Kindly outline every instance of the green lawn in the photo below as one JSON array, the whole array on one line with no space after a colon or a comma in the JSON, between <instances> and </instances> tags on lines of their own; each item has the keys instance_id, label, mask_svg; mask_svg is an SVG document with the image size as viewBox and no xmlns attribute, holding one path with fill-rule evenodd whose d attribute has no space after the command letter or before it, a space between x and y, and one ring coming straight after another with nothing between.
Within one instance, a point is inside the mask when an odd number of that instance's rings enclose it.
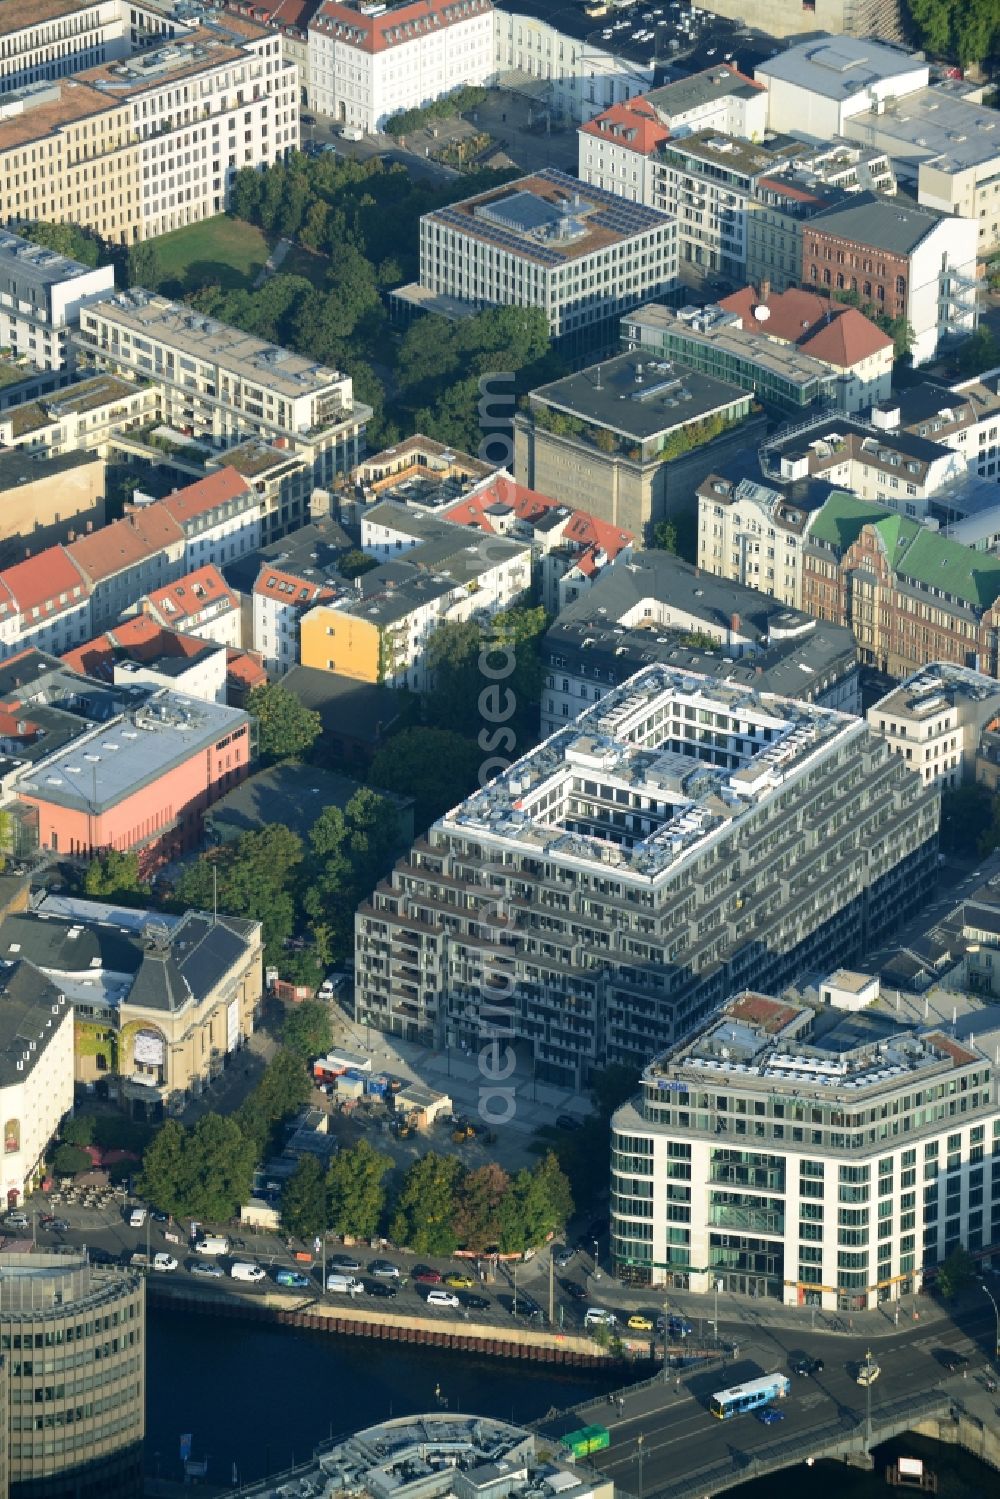
<instances>
[{"instance_id":1,"label":"green lawn","mask_svg":"<svg viewBox=\"0 0 1000 1499\"><path fill-rule=\"evenodd\" d=\"M154 243L163 268L162 282L177 282L186 293L208 284L218 284L225 290L249 288L266 262L269 252L267 240L261 230L245 222L222 214L154 239Z\"/></svg>"}]
</instances>

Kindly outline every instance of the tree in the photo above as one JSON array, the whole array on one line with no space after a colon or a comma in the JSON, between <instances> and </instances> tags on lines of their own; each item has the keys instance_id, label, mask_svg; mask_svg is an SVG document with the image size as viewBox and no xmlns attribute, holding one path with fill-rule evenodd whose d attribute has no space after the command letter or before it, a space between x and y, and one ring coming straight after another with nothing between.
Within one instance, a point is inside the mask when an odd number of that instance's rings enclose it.
<instances>
[{"instance_id":1,"label":"tree","mask_svg":"<svg viewBox=\"0 0 1000 1499\"><path fill-rule=\"evenodd\" d=\"M138 1190L161 1209L175 1216L217 1222L229 1219L250 1196L256 1151L253 1141L243 1134L236 1119L208 1112L189 1132L175 1120L167 1120L146 1150Z\"/></svg>"},{"instance_id":2,"label":"tree","mask_svg":"<svg viewBox=\"0 0 1000 1499\"><path fill-rule=\"evenodd\" d=\"M305 1062L328 1053L333 1041L332 1027L328 1007L320 1001L305 1001L287 1010L282 1028L282 1044Z\"/></svg>"},{"instance_id":3,"label":"tree","mask_svg":"<svg viewBox=\"0 0 1000 1499\"><path fill-rule=\"evenodd\" d=\"M282 1225L286 1232L303 1239L310 1239L325 1233L327 1225L327 1197L323 1170L317 1158L309 1153L300 1158L295 1171L284 1187L281 1200Z\"/></svg>"},{"instance_id":4,"label":"tree","mask_svg":"<svg viewBox=\"0 0 1000 1499\"><path fill-rule=\"evenodd\" d=\"M935 1282L940 1294L946 1299L954 1298L970 1285L975 1277L975 1264L970 1254L964 1246L960 1245L945 1258L938 1270Z\"/></svg>"},{"instance_id":5,"label":"tree","mask_svg":"<svg viewBox=\"0 0 1000 1499\"><path fill-rule=\"evenodd\" d=\"M307 708L290 692L279 684L268 684L251 690L247 703L247 711L257 720L259 753L264 758L274 761L298 758L308 753L321 731L321 720L319 714Z\"/></svg>"},{"instance_id":6,"label":"tree","mask_svg":"<svg viewBox=\"0 0 1000 1499\"><path fill-rule=\"evenodd\" d=\"M94 1120L92 1116L81 1115L65 1119L60 1131L62 1142L69 1145L84 1146L92 1144L94 1140Z\"/></svg>"},{"instance_id":7,"label":"tree","mask_svg":"<svg viewBox=\"0 0 1000 1499\"><path fill-rule=\"evenodd\" d=\"M459 734L443 729L415 727L402 730L377 752L370 765L368 778L373 785L414 798L414 813L416 828L423 830L477 786L479 768L485 758L476 743Z\"/></svg>"},{"instance_id":8,"label":"tree","mask_svg":"<svg viewBox=\"0 0 1000 1499\"><path fill-rule=\"evenodd\" d=\"M237 1111L236 1119L244 1135L253 1140L257 1158L264 1156L270 1143L279 1145L282 1127L308 1100L311 1090L311 1082L302 1060L286 1048L281 1048L270 1062L257 1086Z\"/></svg>"},{"instance_id":9,"label":"tree","mask_svg":"<svg viewBox=\"0 0 1000 1499\"><path fill-rule=\"evenodd\" d=\"M138 1187L143 1196L162 1210L179 1217L182 1213L186 1187L186 1155L188 1143L188 1132L177 1120L169 1119L162 1125L145 1152Z\"/></svg>"},{"instance_id":10,"label":"tree","mask_svg":"<svg viewBox=\"0 0 1000 1499\"><path fill-rule=\"evenodd\" d=\"M130 247L127 259L127 278L129 286L137 286L155 290L163 279L164 273L158 249L154 240L144 240Z\"/></svg>"},{"instance_id":11,"label":"tree","mask_svg":"<svg viewBox=\"0 0 1000 1499\"><path fill-rule=\"evenodd\" d=\"M1000 361L1000 345L989 328L981 325L970 337L963 341L956 351L956 360L960 373L973 376L996 366Z\"/></svg>"},{"instance_id":12,"label":"tree","mask_svg":"<svg viewBox=\"0 0 1000 1499\"><path fill-rule=\"evenodd\" d=\"M907 0L907 7L921 46L933 56L953 59L965 66L981 62L989 56L1000 40L1000 20L994 0L939 0Z\"/></svg>"},{"instance_id":13,"label":"tree","mask_svg":"<svg viewBox=\"0 0 1000 1499\"><path fill-rule=\"evenodd\" d=\"M942 794L940 843L942 852L964 858L983 857L1000 843L1000 796L983 785L975 783L951 789L945 789Z\"/></svg>"},{"instance_id":14,"label":"tree","mask_svg":"<svg viewBox=\"0 0 1000 1499\"><path fill-rule=\"evenodd\" d=\"M536 1182L544 1198L543 1210L546 1223L545 1236L565 1226L572 1216L574 1205L569 1180L561 1168L554 1152L550 1151L534 1170Z\"/></svg>"},{"instance_id":15,"label":"tree","mask_svg":"<svg viewBox=\"0 0 1000 1499\"><path fill-rule=\"evenodd\" d=\"M98 266L102 258L103 244L92 231L70 223L52 223L39 221L26 226L18 226L18 234L37 244L73 259L91 268Z\"/></svg>"},{"instance_id":16,"label":"tree","mask_svg":"<svg viewBox=\"0 0 1000 1499\"><path fill-rule=\"evenodd\" d=\"M454 1209L454 1226L459 1244L464 1248L478 1253L501 1239L501 1207L512 1186L508 1174L497 1163L491 1163L480 1168L466 1172L460 1183Z\"/></svg>"},{"instance_id":17,"label":"tree","mask_svg":"<svg viewBox=\"0 0 1000 1499\"><path fill-rule=\"evenodd\" d=\"M182 871L174 886L173 904L178 907L211 910L216 902L220 911L261 921L266 954L273 960L281 956L284 942L294 930L296 912L292 894L296 870L303 857L302 839L282 824L272 824L243 834L235 842L210 850Z\"/></svg>"},{"instance_id":18,"label":"tree","mask_svg":"<svg viewBox=\"0 0 1000 1499\"><path fill-rule=\"evenodd\" d=\"M352 1147L340 1151L331 1162L326 1176L327 1220L331 1228L341 1236L370 1240L378 1233L385 1205L386 1191L384 1179L393 1166L392 1158L376 1151L367 1140L361 1139Z\"/></svg>"},{"instance_id":19,"label":"tree","mask_svg":"<svg viewBox=\"0 0 1000 1499\"><path fill-rule=\"evenodd\" d=\"M109 849L91 860L84 873L83 886L85 895L102 898L110 897L126 903L148 896L149 886L140 879L138 854L134 851L121 852Z\"/></svg>"},{"instance_id":20,"label":"tree","mask_svg":"<svg viewBox=\"0 0 1000 1499\"><path fill-rule=\"evenodd\" d=\"M462 1169L459 1161L455 1157L429 1152L409 1166L404 1178L390 1232L393 1242L416 1253L450 1255L458 1246L454 1222L457 1185Z\"/></svg>"},{"instance_id":21,"label":"tree","mask_svg":"<svg viewBox=\"0 0 1000 1499\"><path fill-rule=\"evenodd\" d=\"M87 1151L75 1145L66 1143L58 1146L54 1153L52 1163L54 1171L60 1175L71 1176L92 1169L93 1161Z\"/></svg>"},{"instance_id":22,"label":"tree","mask_svg":"<svg viewBox=\"0 0 1000 1499\"><path fill-rule=\"evenodd\" d=\"M671 521L661 521L653 527L653 537L654 547L676 555L678 550L677 525Z\"/></svg>"},{"instance_id":23,"label":"tree","mask_svg":"<svg viewBox=\"0 0 1000 1499\"><path fill-rule=\"evenodd\" d=\"M350 581L360 576L378 566L378 560L359 549L353 549L340 558L338 565L338 569L342 577Z\"/></svg>"}]
</instances>

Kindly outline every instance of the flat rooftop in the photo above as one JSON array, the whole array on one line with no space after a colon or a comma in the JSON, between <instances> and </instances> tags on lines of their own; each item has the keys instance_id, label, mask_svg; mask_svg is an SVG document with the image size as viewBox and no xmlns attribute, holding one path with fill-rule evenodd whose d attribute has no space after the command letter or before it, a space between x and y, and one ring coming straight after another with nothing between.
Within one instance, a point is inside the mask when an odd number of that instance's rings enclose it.
<instances>
[{"instance_id":1,"label":"flat rooftop","mask_svg":"<svg viewBox=\"0 0 1000 1499\"><path fill-rule=\"evenodd\" d=\"M776 144L765 146L709 129L665 141L658 148L659 154L674 157L687 157L703 164L716 176L721 170L749 178L757 177L782 169L802 147L800 142L778 138Z\"/></svg>"},{"instance_id":2,"label":"flat rooftop","mask_svg":"<svg viewBox=\"0 0 1000 1499\"><path fill-rule=\"evenodd\" d=\"M610 877L655 887L672 877L685 857L703 848L721 831L778 791L789 775L822 758L835 744L870 735L867 725L853 717L656 664L636 674L446 815L439 825L458 834L585 869L603 868ZM695 721L704 713L727 738L730 768L712 762L714 751L695 736ZM620 806L637 809L628 821L615 814Z\"/></svg>"},{"instance_id":3,"label":"flat rooftop","mask_svg":"<svg viewBox=\"0 0 1000 1499\"><path fill-rule=\"evenodd\" d=\"M668 215L586 184L556 169L546 169L490 191L431 212L423 218L548 267L555 267L595 253L674 222Z\"/></svg>"},{"instance_id":4,"label":"flat rooftop","mask_svg":"<svg viewBox=\"0 0 1000 1499\"><path fill-rule=\"evenodd\" d=\"M247 721L247 715L239 710L161 689L137 696L132 707L123 715L85 730L70 745L35 764L29 776L18 782L17 793L86 812L102 812L154 783L171 768L183 763Z\"/></svg>"},{"instance_id":5,"label":"flat rooftop","mask_svg":"<svg viewBox=\"0 0 1000 1499\"><path fill-rule=\"evenodd\" d=\"M79 80L116 99L130 98L138 94L167 86L247 56L240 35L226 23L231 19L222 15L217 23L201 26L157 47L80 72ZM253 28L259 36L267 33L262 29Z\"/></svg>"},{"instance_id":6,"label":"flat rooftop","mask_svg":"<svg viewBox=\"0 0 1000 1499\"><path fill-rule=\"evenodd\" d=\"M969 1046L955 1044L934 1028L902 1024L897 1016L870 1008L849 1012L834 1008L820 1008L748 992L734 997L695 1038L654 1060L644 1071L643 1084L648 1096L686 1081L690 1087L726 1085L751 1092L816 1097L835 1089L839 1101L848 1102L854 1096L894 1092L901 1086L919 1085L934 1073L942 1075L977 1064L990 1066L986 1058Z\"/></svg>"},{"instance_id":7,"label":"flat rooftop","mask_svg":"<svg viewBox=\"0 0 1000 1499\"><path fill-rule=\"evenodd\" d=\"M293 399L330 392L348 378L344 374L219 321L192 312L190 308L134 287L88 309L88 315L95 315L141 338L157 340L187 357L224 368L246 380Z\"/></svg>"},{"instance_id":8,"label":"flat rooftop","mask_svg":"<svg viewBox=\"0 0 1000 1499\"><path fill-rule=\"evenodd\" d=\"M299 455L275 447L256 439L250 439L232 448L225 450L218 461L234 469L246 479L258 478L263 476L274 477L286 469L302 468L305 462Z\"/></svg>"},{"instance_id":9,"label":"flat rooftop","mask_svg":"<svg viewBox=\"0 0 1000 1499\"><path fill-rule=\"evenodd\" d=\"M29 286L42 290L84 276L93 276L95 269L48 248L34 243L5 230L0 230L0 286L9 291L8 281L15 280L19 288Z\"/></svg>"},{"instance_id":10,"label":"flat rooftop","mask_svg":"<svg viewBox=\"0 0 1000 1499\"><path fill-rule=\"evenodd\" d=\"M665 334L671 332L694 343L743 361L751 362L756 368L774 375L807 396L814 386L813 397L819 397L836 377L831 366L801 351L793 344L784 343L742 327L738 316L716 307L685 306L676 312L658 303L640 308L623 318L623 324L631 320L643 327L654 328Z\"/></svg>"},{"instance_id":11,"label":"flat rooftop","mask_svg":"<svg viewBox=\"0 0 1000 1499\"><path fill-rule=\"evenodd\" d=\"M530 402L551 407L636 441L646 441L750 399L740 387L691 370L679 363L658 359L641 350L627 352L530 392Z\"/></svg>"},{"instance_id":12,"label":"flat rooftop","mask_svg":"<svg viewBox=\"0 0 1000 1499\"><path fill-rule=\"evenodd\" d=\"M12 408L0 416L0 422L10 420L13 437L19 437L54 424L67 416L84 414L121 401L127 401L153 386L147 382L127 381L111 374L101 374L74 383L60 389L49 396Z\"/></svg>"},{"instance_id":13,"label":"flat rooftop","mask_svg":"<svg viewBox=\"0 0 1000 1499\"><path fill-rule=\"evenodd\" d=\"M919 722L932 717L944 707L966 701L977 703L1000 702L1000 683L975 671L946 663L934 663L924 668L877 701L870 710L871 714L884 714Z\"/></svg>"},{"instance_id":14,"label":"flat rooftop","mask_svg":"<svg viewBox=\"0 0 1000 1499\"><path fill-rule=\"evenodd\" d=\"M828 34L817 39L793 45L755 68L755 78L765 82L770 78L787 81L812 92L836 100L849 99L878 83L929 67L920 54L911 54L868 38Z\"/></svg>"},{"instance_id":15,"label":"flat rooftop","mask_svg":"<svg viewBox=\"0 0 1000 1499\"><path fill-rule=\"evenodd\" d=\"M0 95L0 153L52 135L69 124L116 108L122 102L78 80L64 80L60 82L32 85Z\"/></svg>"},{"instance_id":16,"label":"flat rooftop","mask_svg":"<svg viewBox=\"0 0 1000 1499\"><path fill-rule=\"evenodd\" d=\"M909 158L948 173L957 173L974 167L997 163L1000 153L1000 111L954 96L935 85L906 95L890 104L879 114L868 112L852 117L844 126L849 135L875 130L878 138L892 140L891 152L895 160Z\"/></svg>"}]
</instances>

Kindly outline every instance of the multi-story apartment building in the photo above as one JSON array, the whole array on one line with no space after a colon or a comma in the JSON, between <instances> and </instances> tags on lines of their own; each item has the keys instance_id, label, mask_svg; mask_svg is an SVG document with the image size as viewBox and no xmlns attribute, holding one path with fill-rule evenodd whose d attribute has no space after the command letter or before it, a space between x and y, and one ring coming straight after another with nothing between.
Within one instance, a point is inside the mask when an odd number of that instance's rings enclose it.
<instances>
[{"instance_id":1,"label":"multi-story apartment building","mask_svg":"<svg viewBox=\"0 0 1000 1499\"><path fill-rule=\"evenodd\" d=\"M299 146L297 71L282 55L282 37L237 16L217 14L153 50L98 63L61 82L37 82L0 97L0 166L5 169L0 207L7 221L55 220L77 222L116 242L131 243L223 211L233 175L242 167L272 164Z\"/></svg>"},{"instance_id":2,"label":"multi-story apartment building","mask_svg":"<svg viewBox=\"0 0 1000 1499\"><path fill-rule=\"evenodd\" d=\"M573 7L563 7L548 19L521 9L522 0L499 0L494 13L495 72L499 80L531 78L544 108L570 121L585 121L600 111L646 91L653 85L656 69L656 45L652 31L639 34L628 27L624 38L595 30L584 15Z\"/></svg>"},{"instance_id":3,"label":"multi-story apartment building","mask_svg":"<svg viewBox=\"0 0 1000 1499\"><path fill-rule=\"evenodd\" d=\"M80 308L110 295L114 289L114 268L110 265L92 268L4 231L0 235L0 344L13 354L27 356L33 365L44 370L72 369L76 351L70 340L70 332L78 323Z\"/></svg>"},{"instance_id":4,"label":"multi-story apartment building","mask_svg":"<svg viewBox=\"0 0 1000 1499\"><path fill-rule=\"evenodd\" d=\"M313 481L321 485L353 467L360 457L370 408L355 401L350 377L158 296L135 288L87 309L81 314L79 340L92 363L127 377L143 379L152 374L163 390L163 420L225 449L254 435L289 449L311 465Z\"/></svg>"},{"instance_id":5,"label":"multi-story apartment building","mask_svg":"<svg viewBox=\"0 0 1000 1499\"><path fill-rule=\"evenodd\" d=\"M107 457L109 444L114 436L136 429L155 419L162 400L162 391L151 383L125 381L107 373L78 380L51 395L9 408L0 415L0 440L5 446L23 448L34 454L58 456L85 452Z\"/></svg>"},{"instance_id":6,"label":"multi-story apartment building","mask_svg":"<svg viewBox=\"0 0 1000 1499\"><path fill-rule=\"evenodd\" d=\"M523 600L531 590L531 544L525 540L478 535L467 528L384 501L362 517L362 546L373 555L392 557L359 578L353 591L341 583L331 598L301 616L301 665L340 673L356 680L425 692L433 680L426 658L429 639L443 623L486 618Z\"/></svg>"},{"instance_id":7,"label":"multi-story apartment building","mask_svg":"<svg viewBox=\"0 0 1000 1499\"><path fill-rule=\"evenodd\" d=\"M252 1036L259 1013L262 986L261 929L257 921L190 910L181 916L143 910L112 912L101 902L50 895L33 911L5 917L0 928L6 951L14 941L37 969L51 977L74 1007L77 1032L76 1081L89 1084L104 1076L119 1104L136 1117L154 1120L178 1111L220 1074L229 1055Z\"/></svg>"},{"instance_id":8,"label":"multi-story apartment building","mask_svg":"<svg viewBox=\"0 0 1000 1499\"><path fill-rule=\"evenodd\" d=\"M105 523L106 464L95 454L81 452L47 457L0 448L0 567L11 565L18 560L60 544Z\"/></svg>"},{"instance_id":9,"label":"multi-story apartment building","mask_svg":"<svg viewBox=\"0 0 1000 1499\"><path fill-rule=\"evenodd\" d=\"M127 54L130 48L124 20L124 7L120 0L100 0L79 4L71 0L42 0L32 5L16 1L4 9L4 29L0 44L0 94L18 90L28 85L48 82Z\"/></svg>"},{"instance_id":10,"label":"multi-story apartment building","mask_svg":"<svg viewBox=\"0 0 1000 1499\"><path fill-rule=\"evenodd\" d=\"M952 789L973 777L982 733L1000 711L1000 683L994 678L952 663L933 662L896 687L868 709L868 723L885 737L891 749L928 782Z\"/></svg>"},{"instance_id":11,"label":"multi-story apartment building","mask_svg":"<svg viewBox=\"0 0 1000 1499\"><path fill-rule=\"evenodd\" d=\"M480 307L492 305L536 306L546 311L553 336L598 332L601 326L643 300L672 292L677 280L676 227L667 215L592 187L582 187L578 180L551 168L420 217L420 272L418 285L394 293L398 305L434 306L434 297Z\"/></svg>"},{"instance_id":12,"label":"multi-story apartment building","mask_svg":"<svg viewBox=\"0 0 1000 1499\"><path fill-rule=\"evenodd\" d=\"M989 1241L990 1203L1000 1204L1000 1184L992 1182L986 1166L1000 1125L994 1067L980 1030L961 1039L932 1025L908 1023L888 1008L855 1008L869 988L864 975L837 974L812 1004L752 991L739 992L695 1038L664 1053L644 1070L639 1098L615 1113L612 1125L612 1252L618 1274L635 1282L707 1292L715 1288L848 1313L892 1302L921 1289L923 1273L961 1243L978 1250Z\"/></svg>"},{"instance_id":13,"label":"multi-story apartment building","mask_svg":"<svg viewBox=\"0 0 1000 1499\"><path fill-rule=\"evenodd\" d=\"M819 479L912 518L929 517L934 498L967 477L967 465L962 454L936 440L900 428L890 429L856 417L831 416L811 418L798 426L777 432L760 447L759 470L766 481Z\"/></svg>"},{"instance_id":14,"label":"multi-story apartment building","mask_svg":"<svg viewBox=\"0 0 1000 1499\"><path fill-rule=\"evenodd\" d=\"M28 1255L12 1250L0 1256L5 1291L0 1323L0 1335L15 1349L65 1349L60 1357L71 1364L72 1376L40 1386L36 1358L7 1358L2 1394L6 1478L12 1494L42 1490L52 1494L75 1493L82 1499L131 1499L143 1486L143 1439L145 1427L146 1365L145 1283L140 1273L115 1266L92 1266L85 1250L59 1254L38 1249ZM40 1427L25 1413L38 1404Z\"/></svg>"},{"instance_id":15,"label":"multi-story apartment building","mask_svg":"<svg viewBox=\"0 0 1000 1499\"><path fill-rule=\"evenodd\" d=\"M228 587L217 567L205 564L168 585L136 598L134 608L136 612L147 615L160 626L236 649L242 644L241 606L239 596Z\"/></svg>"},{"instance_id":16,"label":"multi-story apartment building","mask_svg":"<svg viewBox=\"0 0 1000 1499\"><path fill-rule=\"evenodd\" d=\"M5 569L0 575L0 656L8 656L29 647L58 655L87 639L91 633L89 584L64 548L54 547Z\"/></svg>"},{"instance_id":17,"label":"multi-story apartment building","mask_svg":"<svg viewBox=\"0 0 1000 1499\"><path fill-rule=\"evenodd\" d=\"M318 113L369 132L381 131L389 118L403 111L422 107L461 86L486 84L495 74L494 14L491 0L408 0L386 7L373 7L356 0L324 0L308 23L311 105Z\"/></svg>"},{"instance_id":18,"label":"multi-story apartment building","mask_svg":"<svg viewBox=\"0 0 1000 1499\"><path fill-rule=\"evenodd\" d=\"M527 408L514 415L516 481L645 539L655 523L689 509L693 487L726 457L762 439L766 425L764 415L753 412L754 398L736 385L648 355L638 349L531 391Z\"/></svg>"},{"instance_id":19,"label":"multi-story apartment building","mask_svg":"<svg viewBox=\"0 0 1000 1499\"><path fill-rule=\"evenodd\" d=\"M308 28L322 0L225 0L225 10L246 16L256 23L281 34L283 55L297 69L300 103L304 108L312 104L311 75L311 63Z\"/></svg>"},{"instance_id":20,"label":"multi-story apartment building","mask_svg":"<svg viewBox=\"0 0 1000 1499\"><path fill-rule=\"evenodd\" d=\"M335 598L337 592L320 577L307 578L269 563L262 570L252 589L253 648L260 657L270 679L275 680L301 662L300 629L304 615L315 607ZM305 664L319 664L311 661Z\"/></svg>"},{"instance_id":21,"label":"multi-story apartment building","mask_svg":"<svg viewBox=\"0 0 1000 1499\"><path fill-rule=\"evenodd\" d=\"M802 291L773 295L763 286L764 299L750 287L712 307L672 310L658 303L639 308L622 319L623 346L677 361L690 369L737 383L777 414L802 416L822 407L854 412L890 394L894 341L858 311Z\"/></svg>"},{"instance_id":22,"label":"multi-story apartment building","mask_svg":"<svg viewBox=\"0 0 1000 1499\"><path fill-rule=\"evenodd\" d=\"M974 221L910 203L903 209L895 199L885 199L872 192L862 192L842 204L821 208L811 217L803 234L802 283L822 291L836 289L854 292L865 306L872 306L892 319L906 320L912 331L911 355L915 365L932 360L940 342L969 335L977 325L977 230Z\"/></svg>"},{"instance_id":23,"label":"multi-story apartment building","mask_svg":"<svg viewBox=\"0 0 1000 1499\"><path fill-rule=\"evenodd\" d=\"M734 66L720 65L665 85L601 112L578 129L579 179L638 202L656 204L655 192L664 190L658 182L657 154L666 141L708 130L747 140L764 136L766 128L767 96L763 86L745 77Z\"/></svg>"},{"instance_id":24,"label":"multi-story apartment building","mask_svg":"<svg viewBox=\"0 0 1000 1499\"><path fill-rule=\"evenodd\" d=\"M705 572L764 592L790 607L801 608L803 596L803 552L811 513L823 503L828 492L823 485L768 483L758 476L734 477L724 472L712 472L698 487L698 566Z\"/></svg>"},{"instance_id":25,"label":"multi-story apartment building","mask_svg":"<svg viewBox=\"0 0 1000 1499\"><path fill-rule=\"evenodd\" d=\"M90 609L90 632L98 632L108 628L137 597L181 575L185 569L186 539L182 528L161 502L137 510L110 525L68 544L65 553L87 585Z\"/></svg>"},{"instance_id":26,"label":"multi-story apartment building","mask_svg":"<svg viewBox=\"0 0 1000 1499\"><path fill-rule=\"evenodd\" d=\"M138 683L175 690L187 696L222 703L227 702L228 653L225 646L167 629L158 624L150 615L143 613L128 618L62 657L62 664L81 675L126 686Z\"/></svg>"},{"instance_id":27,"label":"multi-story apartment building","mask_svg":"<svg viewBox=\"0 0 1000 1499\"><path fill-rule=\"evenodd\" d=\"M178 524L185 538L184 562L189 572L208 565L221 568L235 559L257 549L262 542L260 496L241 473L227 465L165 497L158 506Z\"/></svg>"},{"instance_id":28,"label":"multi-story apartment building","mask_svg":"<svg viewBox=\"0 0 1000 1499\"><path fill-rule=\"evenodd\" d=\"M1000 560L944 536L916 522L846 494L834 493L811 517L803 550L801 607L821 617L851 626L864 662L874 664L894 677L903 677L931 662L953 663L1000 677Z\"/></svg>"},{"instance_id":29,"label":"multi-story apartment building","mask_svg":"<svg viewBox=\"0 0 1000 1499\"><path fill-rule=\"evenodd\" d=\"M932 382L924 382L893 393L872 410L870 418L875 428L890 432L901 429L952 449L965 459L970 474L1000 481L1000 370L993 370L949 387Z\"/></svg>"},{"instance_id":30,"label":"multi-story apartment building","mask_svg":"<svg viewBox=\"0 0 1000 1499\"><path fill-rule=\"evenodd\" d=\"M216 466L226 466L238 472L258 495L261 509L261 543L267 544L300 527L309 520L311 496L314 488L311 464L303 454L289 452L285 447L272 446L257 437L226 450L206 465L210 469Z\"/></svg>"},{"instance_id":31,"label":"multi-story apartment building","mask_svg":"<svg viewBox=\"0 0 1000 1499\"><path fill-rule=\"evenodd\" d=\"M128 245L142 238L142 170L139 145L128 101L76 79L59 83L29 85L23 90L0 97L0 220L9 225L21 222L70 222L85 226L110 243Z\"/></svg>"},{"instance_id":32,"label":"multi-story apartment building","mask_svg":"<svg viewBox=\"0 0 1000 1499\"><path fill-rule=\"evenodd\" d=\"M563 609L545 636L541 652L545 676L541 700L541 734L548 736L651 662L852 713L860 712L860 686L856 644L850 631L790 608L753 589L713 577L670 553L656 551L634 553L623 565L601 575L588 593Z\"/></svg>"},{"instance_id":33,"label":"multi-story apartment building","mask_svg":"<svg viewBox=\"0 0 1000 1499\"><path fill-rule=\"evenodd\" d=\"M357 912L355 1014L364 1023L429 1044L473 1044L487 1024L530 1045L537 1075L575 1086L606 1063L643 1059L686 1034L741 984L779 985L804 968L827 967L855 956L922 896L936 867L939 794L919 781L863 720L661 666L649 666L438 820Z\"/></svg>"},{"instance_id":34,"label":"multi-story apartment building","mask_svg":"<svg viewBox=\"0 0 1000 1499\"><path fill-rule=\"evenodd\" d=\"M0 1192L7 1207L16 1207L40 1185L45 1173L45 1155L64 1118L72 1112L74 1097L74 1065L73 1009L63 990L23 956L17 955L0 975L0 1117L4 1122L3 1176Z\"/></svg>"}]
</instances>

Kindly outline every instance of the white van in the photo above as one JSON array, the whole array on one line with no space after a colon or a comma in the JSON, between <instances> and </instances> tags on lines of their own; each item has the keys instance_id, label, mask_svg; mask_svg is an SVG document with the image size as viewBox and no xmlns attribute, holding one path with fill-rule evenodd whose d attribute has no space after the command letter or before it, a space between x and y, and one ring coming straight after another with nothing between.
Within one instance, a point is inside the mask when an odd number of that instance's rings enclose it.
<instances>
[{"instance_id":1,"label":"white van","mask_svg":"<svg viewBox=\"0 0 1000 1499\"><path fill-rule=\"evenodd\" d=\"M458 1296L449 1291L435 1288L428 1292L425 1303L430 1306L439 1306L451 1308L457 1308L461 1305Z\"/></svg>"},{"instance_id":2,"label":"white van","mask_svg":"<svg viewBox=\"0 0 1000 1499\"><path fill-rule=\"evenodd\" d=\"M352 1275L340 1273L332 1273L327 1276L326 1287L327 1292L341 1294L345 1294L353 1296L362 1292L364 1288L361 1280Z\"/></svg>"},{"instance_id":3,"label":"white van","mask_svg":"<svg viewBox=\"0 0 1000 1499\"><path fill-rule=\"evenodd\" d=\"M193 1248L194 1252L201 1256L216 1256L228 1253L229 1246L228 1239L221 1235L206 1235L194 1241Z\"/></svg>"},{"instance_id":4,"label":"white van","mask_svg":"<svg viewBox=\"0 0 1000 1499\"><path fill-rule=\"evenodd\" d=\"M359 141L363 140L365 132L359 127L350 125L345 125L340 129L340 134L343 139L350 141Z\"/></svg>"},{"instance_id":5,"label":"white van","mask_svg":"<svg viewBox=\"0 0 1000 1499\"><path fill-rule=\"evenodd\" d=\"M229 1276L235 1280L249 1282L258 1282L264 1280L266 1272L261 1266L255 1263L237 1261L232 1264Z\"/></svg>"},{"instance_id":6,"label":"white van","mask_svg":"<svg viewBox=\"0 0 1000 1499\"><path fill-rule=\"evenodd\" d=\"M147 1208L139 1206L131 1209L129 1215L129 1227L134 1228L141 1228L145 1225L147 1217Z\"/></svg>"},{"instance_id":7,"label":"white van","mask_svg":"<svg viewBox=\"0 0 1000 1499\"><path fill-rule=\"evenodd\" d=\"M600 1325L614 1327L617 1323L617 1318L614 1313L597 1307L589 1307L585 1315L585 1327Z\"/></svg>"}]
</instances>

